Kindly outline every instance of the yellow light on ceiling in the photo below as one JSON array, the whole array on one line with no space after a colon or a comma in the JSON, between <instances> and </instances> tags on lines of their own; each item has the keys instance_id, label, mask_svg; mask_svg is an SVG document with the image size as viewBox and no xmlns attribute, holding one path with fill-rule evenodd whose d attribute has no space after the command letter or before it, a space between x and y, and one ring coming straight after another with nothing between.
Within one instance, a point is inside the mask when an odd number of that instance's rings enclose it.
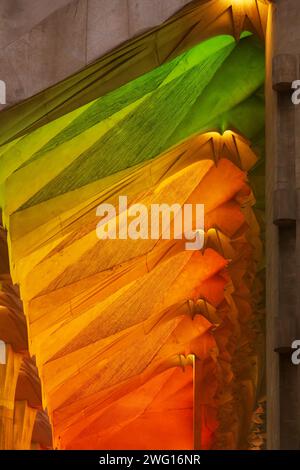
<instances>
[{"instance_id":1,"label":"yellow light on ceiling","mask_svg":"<svg viewBox=\"0 0 300 470\"><path fill-rule=\"evenodd\" d=\"M231 0L232 5L247 6L252 6L252 5L257 3L257 2L265 4L269 4L271 0Z\"/></svg>"}]
</instances>

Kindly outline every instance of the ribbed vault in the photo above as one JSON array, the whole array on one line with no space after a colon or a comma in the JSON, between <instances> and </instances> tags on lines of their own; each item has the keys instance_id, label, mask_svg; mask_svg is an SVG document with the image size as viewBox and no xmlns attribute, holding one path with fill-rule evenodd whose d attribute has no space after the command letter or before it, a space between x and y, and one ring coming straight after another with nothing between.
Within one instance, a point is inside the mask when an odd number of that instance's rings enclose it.
<instances>
[{"instance_id":1,"label":"ribbed vault","mask_svg":"<svg viewBox=\"0 0 300 470\"><path fill-rule=\"evenodd\" d=\"M4 224L7 229L10 273L1 292L1 303L14 302L1 325L2 338L8 345L8 355L15 384L3 399L2 416L15 406L15 412L32 431L35 416L16 405L19 399L28 406L26 391L30 385L36 392L36 401L29 409L47 408L56 449L134 448L262 448L263 441L264 361L264 289L263 236L264 200L264 36L268 5L258 0L212 0L193 2L160 27L120 47L78 74L16 107L1 113L0 194ZM152 204L200 203L205 205L205 245L201 251L187 251L181 240L131 240L99 240L96 236L96 208L102 203L118 204L119 195L127 195L129 203L142 203L150 209ZM15 447L30 447L30 440L21 427ZM125 213L117 211L116 224L121 224ZM41 427L46 426L45 415L39 416ZM200 388L195 387L195 370Z\"/></svg>"}]
</instances>

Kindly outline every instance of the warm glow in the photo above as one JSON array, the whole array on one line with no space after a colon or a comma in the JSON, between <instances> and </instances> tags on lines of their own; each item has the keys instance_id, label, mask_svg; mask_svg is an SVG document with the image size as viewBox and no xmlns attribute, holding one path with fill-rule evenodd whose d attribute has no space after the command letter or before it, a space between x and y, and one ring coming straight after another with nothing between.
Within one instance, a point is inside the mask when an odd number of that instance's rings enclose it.
<instances>
[{"instance_id":1,"label":"warm glow","mask_svg":"<svg viewBox=\"0 0 300 470\"><path fill-rule=\"evenodd\" d=\"M18 120L13 107L0 123L2 139L10 144L0 147L0 191L8 245L4 258L7 269L0 287L0 319L4 324L7 364L0 364L0 374L10 386L0 387L0 399L7 429L0 426L0 441L4 448L29 448L37 408L47 409L57 449L220 449L251 448L252 419L260 398L264 396L264 338L262 221L264 217L264 113L265 53L263 41L265 31L267 7L251 8L257 0L221 0L214 2L197 2L160 28L122 46L80 73L18 106ZM103 203L117 207L120 195L128 197L128 204L143 204L148 214L152 205L204 205L204 246L188 252L183 239L165 237L128 239L99 239L96 235L97 219L96 208ZM30 397L22 395L30 380L42 387ZM21 370L24 351L36 361ZM113 217L118 218L127 210L119 208ZM194 213L191 218L195 229L199 226ZM1 247L7 248L1 231ZM12 428L18 431L15 439Z\"/></svg>"}]
</instances>

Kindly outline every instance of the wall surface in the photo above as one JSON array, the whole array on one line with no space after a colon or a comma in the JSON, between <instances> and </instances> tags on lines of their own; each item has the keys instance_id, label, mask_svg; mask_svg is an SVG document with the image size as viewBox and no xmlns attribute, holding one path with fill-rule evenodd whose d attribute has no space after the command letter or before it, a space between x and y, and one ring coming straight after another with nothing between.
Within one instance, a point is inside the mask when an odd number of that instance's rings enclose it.
<instances>
[{"instance_id":1,"label":"wall surface","mask_svg":"<svg viewBox=\"0 0 300 470\"><path fill-rule=\"evenodd\" d=\"M143 32L150 28L163 22L191 0L50 0L0 0L0 80L6 81L7 89L7 105L12 105L48 87L74 73L126 40Z\"/></svg>"}]
</instances>

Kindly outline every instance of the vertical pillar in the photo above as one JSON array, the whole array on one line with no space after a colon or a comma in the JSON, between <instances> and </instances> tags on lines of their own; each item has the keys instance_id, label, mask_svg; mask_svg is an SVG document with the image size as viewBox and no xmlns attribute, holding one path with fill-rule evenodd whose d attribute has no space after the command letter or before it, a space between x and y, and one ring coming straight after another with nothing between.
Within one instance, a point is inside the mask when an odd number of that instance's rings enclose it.
<instances>
[{"instance_id":1,"label":"vertical pillar","mask_svg":"<svg viewBox=\"0 0 300 470\"><path fill-rule=\"evenodd\" d=\"M267 449L279 449L280 444L279 425L279 359L274 350L274 346L276 342L276 323L278 316L278 256L279 252L278 245L278 233L273 221L273 214L275 179L275 160L277 140L276 117L276 93L273 89L272 84L272 61L274 53L274 11L275 7L270 6L266 36L266 87L265 91L266 109L266 321L267 369L266 367L267 395Z\"/></svg>"},{"instance_id":2,"label":"vertical pillar","mask_svg":"<svg viewBox=\"0 0 300 470\"><path fill-rule=\"evenodd\" d=\"M13 430L14 416L14 407L15 393L17 381L22 360L22 355L14 352L10 345L7 345L6 352L7 350L6 364L1 364L0 367L0 449L6 450L14 448L14 434Z\"/></svg>"},{"instance_id":3,"label":"vertical pillar","mask_svg":"<svg viewBox=\"0 0 300 470\"><path fill-rule=\"evenodd\" d=\"M27 401L16 401L14 409L14 449L19 450L30 449L31 445L31 441L33 429L35 421L37 410L33 408L28 405Z\"/></svg>"},{"instance_id":4,"label":"vertical pillar","mask_svg":"<svg viewBox=\"0 0 300 470\"><path fill-rule=\"evenodd\" d=\"M194 379L193 381L194 385L194 391L193 404L194 402L193 411L193 423L194 445L194 450L201 450L201 441L202 441L201 437L202 411L200 396L201 396L201 387L203 386L202 381L202 364L200 359L196 356L194 356L194 365L193 363Z\"/></svg>"},{"instance_id":5,"label":"vertical pillar","mask_svg":"<svg viewBox=\"0 0 300 470\"><path fill-rule=\"evenodd\" d=\"M300 262L299 258L300 252L299 236L300 226L298 222L297 191L297 154L300 150L297 134L297 117L298 111L291 101L292 90L291 83L298 78L298 69L300 45L300 5L298 0L273 0L269 20L266 45L267 49L266 106L266 126L267 220L266 224L267 266L267 338L268 434L268 449L300 449L300 403L299 399L300 369L291 363L291 345L294 339L300 339L299 318L300 296Z\"/></svg>"}]
</instances>

